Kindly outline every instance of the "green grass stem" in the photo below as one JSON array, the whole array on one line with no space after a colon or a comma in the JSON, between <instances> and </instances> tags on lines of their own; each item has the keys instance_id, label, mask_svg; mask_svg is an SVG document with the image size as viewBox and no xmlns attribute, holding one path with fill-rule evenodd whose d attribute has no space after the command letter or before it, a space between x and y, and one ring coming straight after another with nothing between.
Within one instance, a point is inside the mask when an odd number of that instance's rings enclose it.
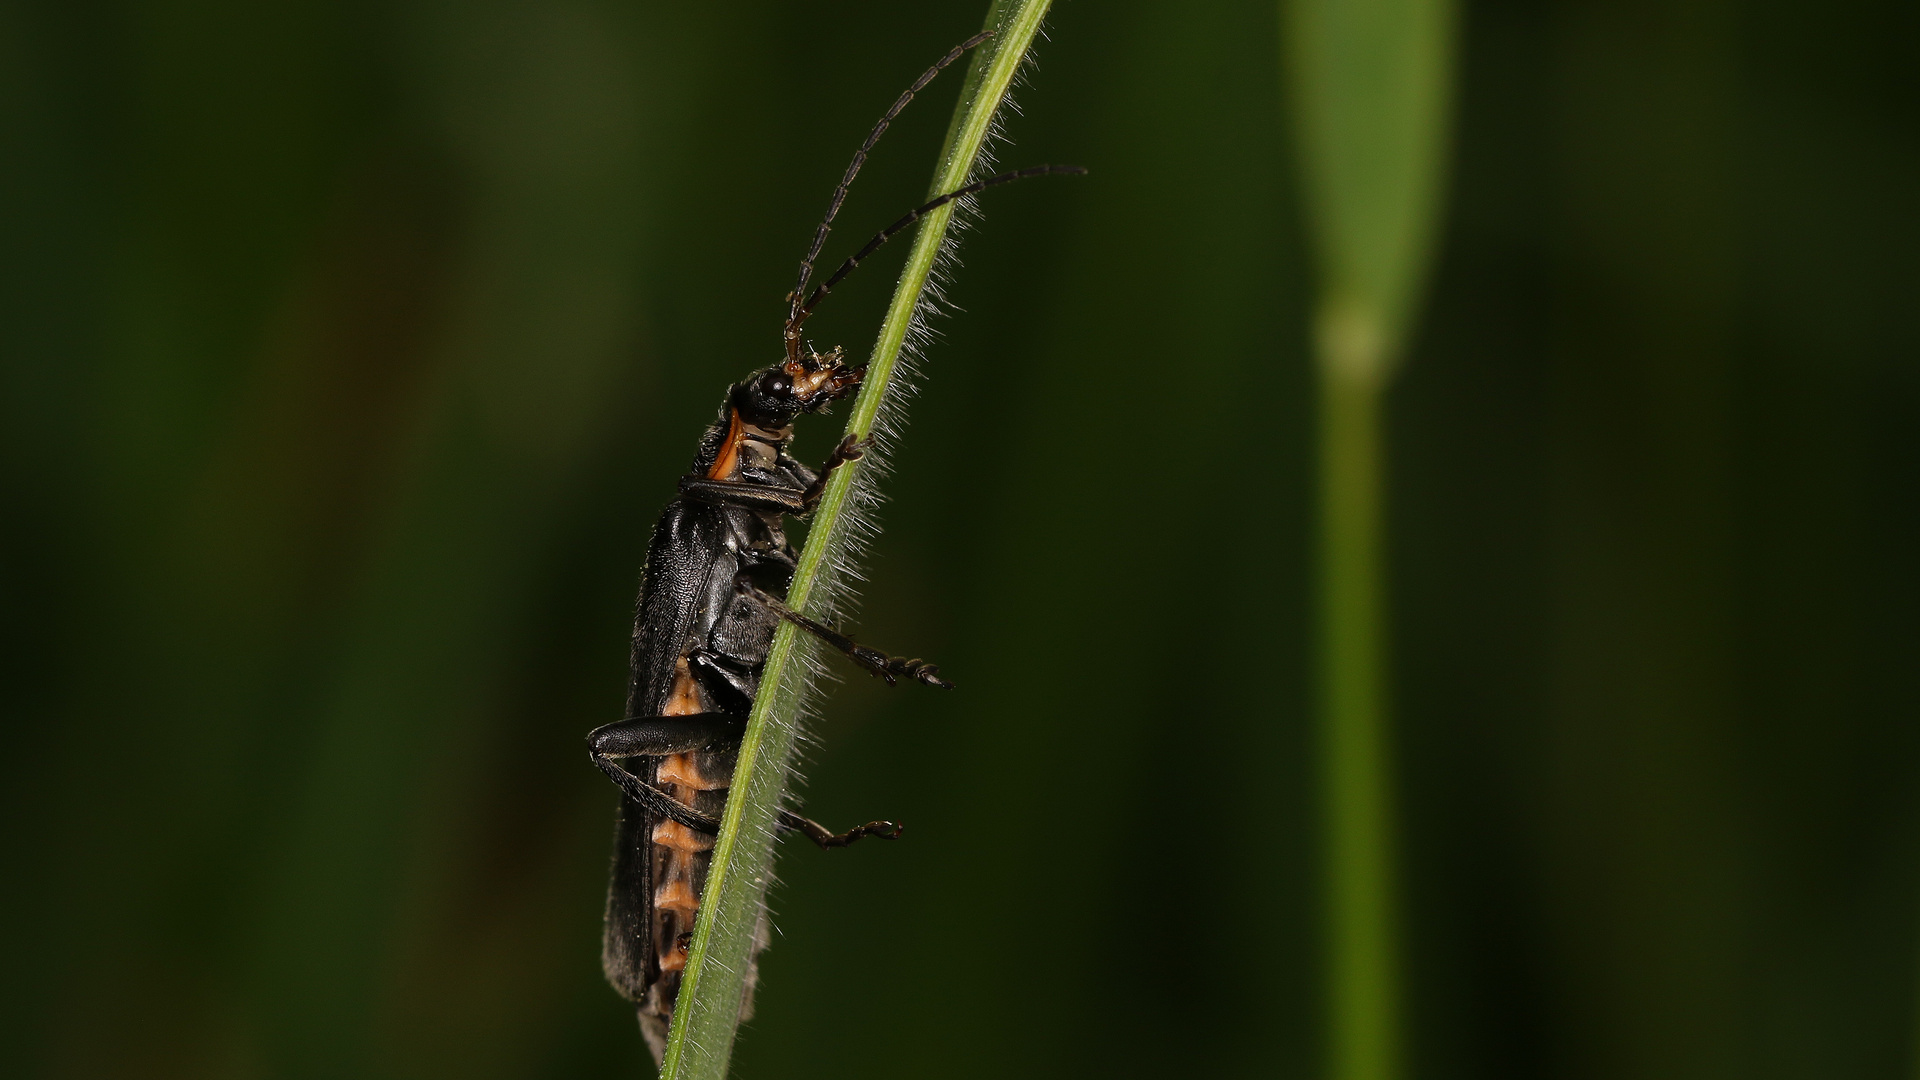
<instances>
[{"instance_id":1,"label":"green grass stem","mask_svg":"<svg viewBox=\"0 0 1920 1080\"><path fill-rule=\"evenodd\" d=\"M1328 1075L1339 1080L1391 1080L1399 1074L1399 990L1395 912L1394 819L1387 697L1382 559L1381 398L1377 383L1327 372L1320 382L1319 486L1321 760L1328 957Z\"/></svg>"},{"instance_id":2,"label":"green grass stem","mask_svg":"<svg viewBox=\"0 0 1920 1080\"><path fill-rule=\"evenodd\" d=\"M784 623L775 635L744 738L690 949L661 1072L664 1080L724 1080L728 1067L771 876L775 817L788 783L789 763L812 667L805 651L811 644ZM1049 7L1048 0L995 0L985 24L997 34L975 52L929 193L930 197L965 185L992 132L993 121ZM868 364L868 370L846 431L864 438L873 432L929 278L939 258L954 208L948 205L922 219ZM816 511L787 599L794 608L816 614L808 600L831 591L829 579L848 543L856 483L866 462L857 462L835 472Z\"/></svg>"},{"instance_id":3,"label":"green grass stem","mask_svg":"<svg viewBox=\"0 0 1920 1080\"><path fill-rule=\"evenodd\" d=\"M1402 1074L1392 754L1387 677L1382 395L1402 357L1408 324L1419 299L1441 202L1449 107L1454 16L1452 0L1282 0L1287 72L1307 218L1317 270L1314 341L1319 381L1318 673L1327 966L1327 1076L1334 1080L1394 1080Z\"/></svg>"}]
</instances>

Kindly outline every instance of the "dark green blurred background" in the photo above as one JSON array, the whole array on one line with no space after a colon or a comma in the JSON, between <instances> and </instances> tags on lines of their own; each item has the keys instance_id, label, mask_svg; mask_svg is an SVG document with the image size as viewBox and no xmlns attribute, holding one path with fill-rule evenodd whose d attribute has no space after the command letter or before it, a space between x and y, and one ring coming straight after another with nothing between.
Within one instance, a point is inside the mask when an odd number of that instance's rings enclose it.
<instances>
[{"instance_id":1,"label":"dark green blurred background","mask_svg":"<svg viewBox=\"0 0 1920 1080\"><path fill-rule=\"evenodd\" d=\"M614 795L586 762L580 738L621 708L629 608L647 531L729 381L775 355L781 296L833 180L872 119L928 61L979 26L984 3L640 4L583 0L9 3L0 17L4 346L5 987L0 1073L24 1077L645 1077L634 1020L598 975L598 922ZM1915 567L1920 10L1904 0L1474 0L1464 14L1456 167L1432 299L1391 404L1394 623L1413 1077L1912 1077L1920 916ZM1307 645L1310 390L1303 331L1307 277L1284 131L1275 5L1070 1L1057 8L1004 163L1082 162L1094 175L995 191L968 245L901 456L858 627L876 644L936 657L963 689L945 697L850 680L831 697L805 768L809 808L828 823L895 815L912 826L902 845L782 854L776 939L734 1069L739 1077L1315 1076L1320 1045ZM916 201L953 104L952 78L896 126L851 201L830 256ZM899 255L839 293L812 329L865 354ZM802 436L809 458L832 444L831 421Z\"/></svg>"}]
</instances>

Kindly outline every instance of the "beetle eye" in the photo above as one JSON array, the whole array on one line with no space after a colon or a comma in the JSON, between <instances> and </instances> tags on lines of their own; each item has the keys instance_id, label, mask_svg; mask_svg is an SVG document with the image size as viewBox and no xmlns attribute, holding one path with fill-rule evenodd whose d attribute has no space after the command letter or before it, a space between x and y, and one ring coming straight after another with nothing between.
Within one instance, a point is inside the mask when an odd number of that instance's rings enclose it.
<instances>
[{"instance_id":1,"label":"beetle eye","mask_svg":"<svg viewBox=\"0 0 1920 1080\"><path fill-rule=\"evenodd\" d=\"M791 393L792 385L790 378L783 373L777 372L768 376L764 384L764 391L770 396L786 397Z\"/></svg>"}]
</instances>

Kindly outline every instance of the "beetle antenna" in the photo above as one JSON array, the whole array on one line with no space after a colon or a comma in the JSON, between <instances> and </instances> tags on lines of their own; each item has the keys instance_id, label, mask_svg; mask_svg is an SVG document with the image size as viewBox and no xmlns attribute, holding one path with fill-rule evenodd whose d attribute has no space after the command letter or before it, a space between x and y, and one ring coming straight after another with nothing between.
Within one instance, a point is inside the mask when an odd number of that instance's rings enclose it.
<instances>
[{"instance_id":1,"label":"beetle antenna","mask_svg":"<svg viewBox=\"0 0 1920 1080\"><path fill-rule=\"evenodd\" d=\"M817 259L854 180L866 161L870 152L892 123L919 91L925 88L939 73L969 50L995 35L993 30L977 34L956 46L926 71L896 100L879 121L854 156L834 191L825 217L817 229L810 248L801 263L796 284L789 295L790 309L786 331L789 359L797 359L797 317Z\"/></svg>"},{"instance_id":2,"label":"beetle antenna","mask_svg":"<svg viewBox=\"0 0 1920 1080\"><path fill-rule=\"evenodd\" d=\"M867 258L873 254L888 240L929 213L956 200L993 187L1023 179L1047 175L1067 175L1086 174L1085 167L1069 165L1039 165L986 178L942 195L915 209L871 238L861 249L845 260L827 280L815 288L803 303L797 303L788 324L787 334L790 345L798 341L799 328L831 291Z\"/></svg>"}]
</instances>

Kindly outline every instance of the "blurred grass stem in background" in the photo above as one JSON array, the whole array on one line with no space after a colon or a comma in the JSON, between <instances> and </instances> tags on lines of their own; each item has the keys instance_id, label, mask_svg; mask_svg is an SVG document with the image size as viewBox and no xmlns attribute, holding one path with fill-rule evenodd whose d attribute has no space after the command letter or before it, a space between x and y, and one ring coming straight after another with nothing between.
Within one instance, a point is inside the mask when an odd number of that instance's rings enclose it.
<instances>
[{"instance_id":1,"label":"blurred grass stem in background","mask_svg":"<svg viewBox=\"0 0 1920 1080\"><path fill-rule=\"evenodd\" d=\"M813 667L804 650L812 647L784 622L775 636L743 742L700 910L661 1071L665 1080L722 1080L726 1075L771 872L775 817L788 783L789 762ZM966 185L992 131L995 118L1049 7L1048 0L995 0L985 23L997 36L976 50L929 194L930 198ZM950 203L923 218L884 320L846 431L860 438L888 433L875 427L915 320L923 316L923 293L944 245L954 208ZM861 498L854 488L866 463L857 461L834 472L816 512L787 597L790 606L818 617L828 614L834 574L847 554ZM816 592L830 597L828 604L808 604Z\"/></svg>"},{"instance_id":2,"label":"blurred grass stem in background","mask_svg":"<svg viewBox=\"0 0 1920 1080\"><path fill-rule=\"evenodd\" d=\"M1321 740L1327 920L1330 1074L1340 1080L1384 1080L1396 1076L1399 1038L1392 776L1387 721L1381 486L1382 453L1380 388L1375 378L1323 366L1319 397L1319 616Z\"/></svg>"},{"instance_id":3,"label":"blurred grass stem in background","mask_svg":"<svg viewBox=\"0 0 1920 1080\"><path fill-rule=\"evenodd\" d=\"M1441 202L1454 18L1450 0L1283 0L1285 62L1318 281L1313 330L1319 390L1318 676L1327 950L1328 1075L1336 1080L1391 1080L1401 1074L1400 978L1397 939L1393 749L1389 724L1383 483L1382 395L1401 356L1421 286Z\"/></svg>"}]
</instances>

